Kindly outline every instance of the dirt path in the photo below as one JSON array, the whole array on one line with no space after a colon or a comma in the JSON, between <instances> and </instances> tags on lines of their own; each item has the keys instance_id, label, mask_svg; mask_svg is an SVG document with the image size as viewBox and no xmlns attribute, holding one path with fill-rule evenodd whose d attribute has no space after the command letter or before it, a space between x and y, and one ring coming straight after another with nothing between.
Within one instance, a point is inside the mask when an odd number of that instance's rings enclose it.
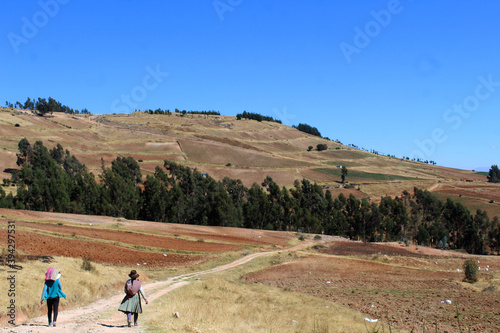
<instances>
[{"instance_id":1,"label":"dirt path","mask_svg":"<svg viewBox=\"0 0 500 333\"><path fill-rule=\"evenodd\" d=\"M123 332L125 327L125 315L117 310L118 306L123 298L123 294L121 293L106 299L102 299L83 307L71 310L60 312L58 316L57 327L53 328L47 326L47 319L46 315L32 319L27 323L17 327L7 328L0 328L0 332L15 332L26 333L49 332L70 332L85 333L90 332L94 333L101 332ZM172 277L166 280L148 284L144 286L145 293L148 297L149 305L142 304L146 312L150 306L155 306L155 300L174 290L189 284L191 279L203 275L222 271L245 264L258 257L278 252L297 251L313 245L313 243L307 242L288 249L254 253L238 259L228 264L221 265L211 269ZM142 326L130 328L135 332L147 332Z\"/></svg>"},{"instance_id":2,"label":"dirt path","mask_svg":"<svg viewBox=\"0 0 500 333\"><path fill-rule=\"evenodd\" d=\"M440 187L441 184L437 183L433 185L428 188L427 191L431 192L435 190Z\"/></svg>"}]
</instances>

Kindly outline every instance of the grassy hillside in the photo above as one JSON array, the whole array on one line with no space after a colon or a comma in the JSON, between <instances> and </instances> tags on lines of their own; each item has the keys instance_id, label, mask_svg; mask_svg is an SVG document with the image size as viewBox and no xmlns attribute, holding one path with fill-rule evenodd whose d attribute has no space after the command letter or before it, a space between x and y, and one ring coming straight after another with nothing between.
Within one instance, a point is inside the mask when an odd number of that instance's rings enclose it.
<instances>
[{"instance_id":1,"label":"grassy hillside","mask_svg":"<svg viewBox=\"0 0 500 333\"><path fill-rule=\"evenodd\" d=\"M0 108L0 178L10 178L9 168L16 168L16 154L18 141L25 137L32 143L40 139L49 149L59 143L73 154L96 175L101 171L101 158L107 167L117 156L131 156L140 162L143 175L153 173L156 166L161 165L165 159L179 162L207 173L217 180L226 177L241 179L244 185L249 186L254 182L261 183L266 176L270 176L281 186L292 186L295 180L305 178L333 191L334 195L354 193L358 197L368 197L374 201L385 195L398 196L405 190L412 192L415 186L432 190L439 188L442 197L459 195L457 191L463 183L480 189L486 185L487 178L484 173L427 165L421 163L372 154L301 132L294 128L274 122L258 121L225 116L191 115L153 115L140 112L118 115L71 115L59 113L42 117L25 110ZM489 184L483 191L474 191L474 200L481 200L481 208L498 211L500 207L494 198L500 187ZM340 165L347 166L349 173L347 180L354 189L346 189L341 182ZM329 148L324 151L306 151L309 146L316 147L317 144L326 144ZM468 202L468 193L463 192L464 203Z\"/></svg>"}]
</instances>

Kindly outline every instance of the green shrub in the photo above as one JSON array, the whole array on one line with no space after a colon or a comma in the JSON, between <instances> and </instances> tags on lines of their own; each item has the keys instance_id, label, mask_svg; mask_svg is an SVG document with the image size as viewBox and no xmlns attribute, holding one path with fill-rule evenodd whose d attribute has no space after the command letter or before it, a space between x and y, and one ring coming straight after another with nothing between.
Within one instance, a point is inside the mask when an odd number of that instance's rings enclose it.
<instances>
[{"instance_id":1,"label":"green shrub","mask_svg":"<svg viewBox=\"0 0 500 333\"><path fill-rule=\"evenodd\" d=\"M315 235L314 238L314 240L320 240L323 238L319 235Z\"/></svg>"},{"instance_id":2,"label":"green shrub","mask_svg":"<svg viewBox=\"0 0 500 333\"><path fill-rule=\"evenodd\" d=\"M327 150L328 148L326 144L318 144L316 147L317 150L320 151Z\"/></svg>"},{"instance_id":3,"label":"green shrub","mask_svg":"<svg viewBox=\"0 0 500 333\"><path fill-rule=\"evenodd\" d=\"M478 266L475 260L471 259L467 259L465 262L464 266L464 270L465 276L464 281L467 282L472 283L477 281Z\"/></svg>"}]
</instances>

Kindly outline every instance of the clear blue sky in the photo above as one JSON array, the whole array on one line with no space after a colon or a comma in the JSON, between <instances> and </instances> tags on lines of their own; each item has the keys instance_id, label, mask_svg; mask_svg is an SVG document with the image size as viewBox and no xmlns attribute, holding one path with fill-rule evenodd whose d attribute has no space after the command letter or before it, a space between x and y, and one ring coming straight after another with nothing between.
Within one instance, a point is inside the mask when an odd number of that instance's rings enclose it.
<instances>
[{"instance_id":1,"label":"clear blue sky","mask_svg":"<svg viewBox=\"0 0 500 333\"><path fill-rule=\"evenodd\" d=\"M401 157L410 156L436 161L440 165L468 169L488 169L493 164L500 164L500 32L498 22L500 4L497 0L474 1L426 1L422 0L376 1L217 0L121 1L42 0L38 1L0 1L0 101L23 102L29 97L51 97L75 109L87 108L93 114L129 113L136 109L216 110L225 115L235 115L245 110L281 119L287 125L305 123L318 128L323 136Z\"/></svg>"}]
</instances>

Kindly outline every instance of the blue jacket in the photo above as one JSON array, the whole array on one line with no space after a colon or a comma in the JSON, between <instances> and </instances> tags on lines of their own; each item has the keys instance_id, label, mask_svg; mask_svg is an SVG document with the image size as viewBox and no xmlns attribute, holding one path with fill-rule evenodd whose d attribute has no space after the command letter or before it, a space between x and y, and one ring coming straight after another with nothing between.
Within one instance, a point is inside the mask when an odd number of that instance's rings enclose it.
<instances>
[{"instance_id":1,"label":"blue jacket","mask_svg":"<svg viewBox=\"0 0 500 333\"><path fill-rule=\"evenodd\" d=\"M61 283L59 279L55 280L46 280L44 286L44 288L42 294L42 299L45 300L51 298L64 297L66 300L66 296L62 291L62 287Z\"/></svg>"}]
</instances>

